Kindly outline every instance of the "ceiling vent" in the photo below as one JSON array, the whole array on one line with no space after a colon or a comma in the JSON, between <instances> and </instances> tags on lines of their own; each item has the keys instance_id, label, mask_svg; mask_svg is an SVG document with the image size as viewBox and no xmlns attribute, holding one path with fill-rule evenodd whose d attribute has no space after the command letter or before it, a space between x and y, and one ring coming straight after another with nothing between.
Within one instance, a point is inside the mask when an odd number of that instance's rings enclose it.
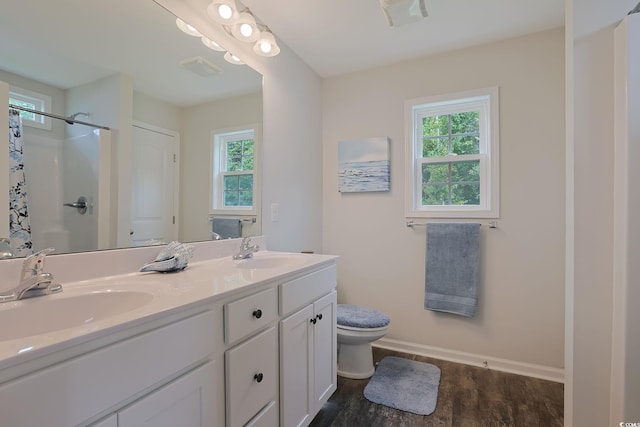
<instances>
[{"instance_id":1,"label":"ceiling vent","mask_svg":"<svg viewBox=\"0 0 640 427\"><path fill-rule=\"evenodd\" d=\"M200 76L205 77L213 76L221 74L223 71L221 68L200 56L195 57L186 59L180 62L180 66Z\"/></svg>"},{"instance_id":2,"label":"ceiling vent","mask_svg":"<svg viewBox=\"0 0 640 427\"><path fill-rule=\"evenodd\" d=\"M389 26L393 27L397 27L419 21L428 16L425 4L425 0L380 0L380 4L387 19Z\"/></svg>"}]
</instances>

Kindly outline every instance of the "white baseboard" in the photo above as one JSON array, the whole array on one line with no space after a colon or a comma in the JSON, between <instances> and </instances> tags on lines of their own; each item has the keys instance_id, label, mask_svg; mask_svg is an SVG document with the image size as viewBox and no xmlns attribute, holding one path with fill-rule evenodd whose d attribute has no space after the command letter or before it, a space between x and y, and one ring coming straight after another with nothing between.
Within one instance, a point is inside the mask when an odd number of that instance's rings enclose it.
<instances>
[{"instance_id":1,"label":"white baseboard","mask_svg":"<svg viewBox=\"0 0 640 427\"><path fill-rule=\"evenodd\" d=\"M555 382L564 383L564 369L520 362L488 356L446 349L403 341L383 338L373 343L373 346L385 349L428 357L475 366L547 380Z\"/></svg>"}]
</instances>

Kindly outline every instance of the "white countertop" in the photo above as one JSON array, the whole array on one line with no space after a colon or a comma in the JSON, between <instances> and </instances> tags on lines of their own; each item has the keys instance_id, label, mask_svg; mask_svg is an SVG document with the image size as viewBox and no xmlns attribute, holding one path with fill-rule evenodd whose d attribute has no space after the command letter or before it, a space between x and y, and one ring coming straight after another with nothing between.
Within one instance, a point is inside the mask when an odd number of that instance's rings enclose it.
<instances>
[{"instance_id":1,"label":"white countertop","mask_svg":"<svg viewBox=\"0 0 640 427\"><path fill-rule=\"evenodd\" d=\"M94 293L136 292L144 295L145 302L140 306L117 314L105 316L88 314L81 326L74 326L43 333L32 334L0 341L0 370L20 364L62 350L170 315L225 298L272 280L283 279L295 273L316 268L334 261L338 257L330 255L304 254L260 251L250 260L235 261L228 256L193 262L183 271L172 273L130 273L67 283L63 283L63 292L14 302L0 304L0 319L4 310L16 310L31 304L36 318L27 318L24 322L42 322L47 325L49 314L39 315L40 311L35 309L60 300L83 296ZM266 258L291 259L275 266L263 262ZM3 328L19 327L12 325L2 325ZM66 312L58 315L65 316Z\"/></svg>"}]
</instances>

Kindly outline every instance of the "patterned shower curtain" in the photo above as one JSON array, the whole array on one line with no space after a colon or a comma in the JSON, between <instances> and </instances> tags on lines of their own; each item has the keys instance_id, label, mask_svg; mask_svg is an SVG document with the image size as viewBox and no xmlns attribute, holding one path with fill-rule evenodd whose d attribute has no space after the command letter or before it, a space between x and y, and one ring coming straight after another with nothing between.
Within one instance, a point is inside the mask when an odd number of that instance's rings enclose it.
<instances>
[{"instance_id":1,"label":"patterned shower curtain","mask_svg":"<svg viewBox=\"0 0 640 427\"><path fill-rule=\"evenodd\" d=\"M10 240L12 249L17 257L26 256L30 255L32 251L31 229L28 212L26 187L24 169L22 129L22 122L20 114L17 110L9 109L9 146L10 168L10 186L9 190L10 202L9 211L10 225Z\"/></svg>"}]
</instances>

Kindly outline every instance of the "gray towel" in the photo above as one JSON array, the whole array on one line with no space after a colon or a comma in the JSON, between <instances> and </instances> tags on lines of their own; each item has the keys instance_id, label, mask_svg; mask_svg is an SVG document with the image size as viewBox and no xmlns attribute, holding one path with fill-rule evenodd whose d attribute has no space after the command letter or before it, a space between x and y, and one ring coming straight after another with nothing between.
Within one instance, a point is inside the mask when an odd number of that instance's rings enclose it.
<instances>
[{"instance_id":1,"label":"gray towel","mask_svg":"<svg viewBox=\"0 0 640 427\"><path fill-rule=\"evenodd\" d=\"M220 235L222 239L235 238L242 237L242 226L241 222L239 218L217 217L212 218L212 231Z\"/></svg>"},{"instance_id":2,"label":"gray towel","mask_svg":"<svg viewBox=\"0 0 640 427\"><path fill-rule=\"evenodd\" d=\"M476 311L479 265L479 246L480 224L476 223L427 223L426 242L425 309L447 312L472 317Z\"/></svg>"}]
</instances>

